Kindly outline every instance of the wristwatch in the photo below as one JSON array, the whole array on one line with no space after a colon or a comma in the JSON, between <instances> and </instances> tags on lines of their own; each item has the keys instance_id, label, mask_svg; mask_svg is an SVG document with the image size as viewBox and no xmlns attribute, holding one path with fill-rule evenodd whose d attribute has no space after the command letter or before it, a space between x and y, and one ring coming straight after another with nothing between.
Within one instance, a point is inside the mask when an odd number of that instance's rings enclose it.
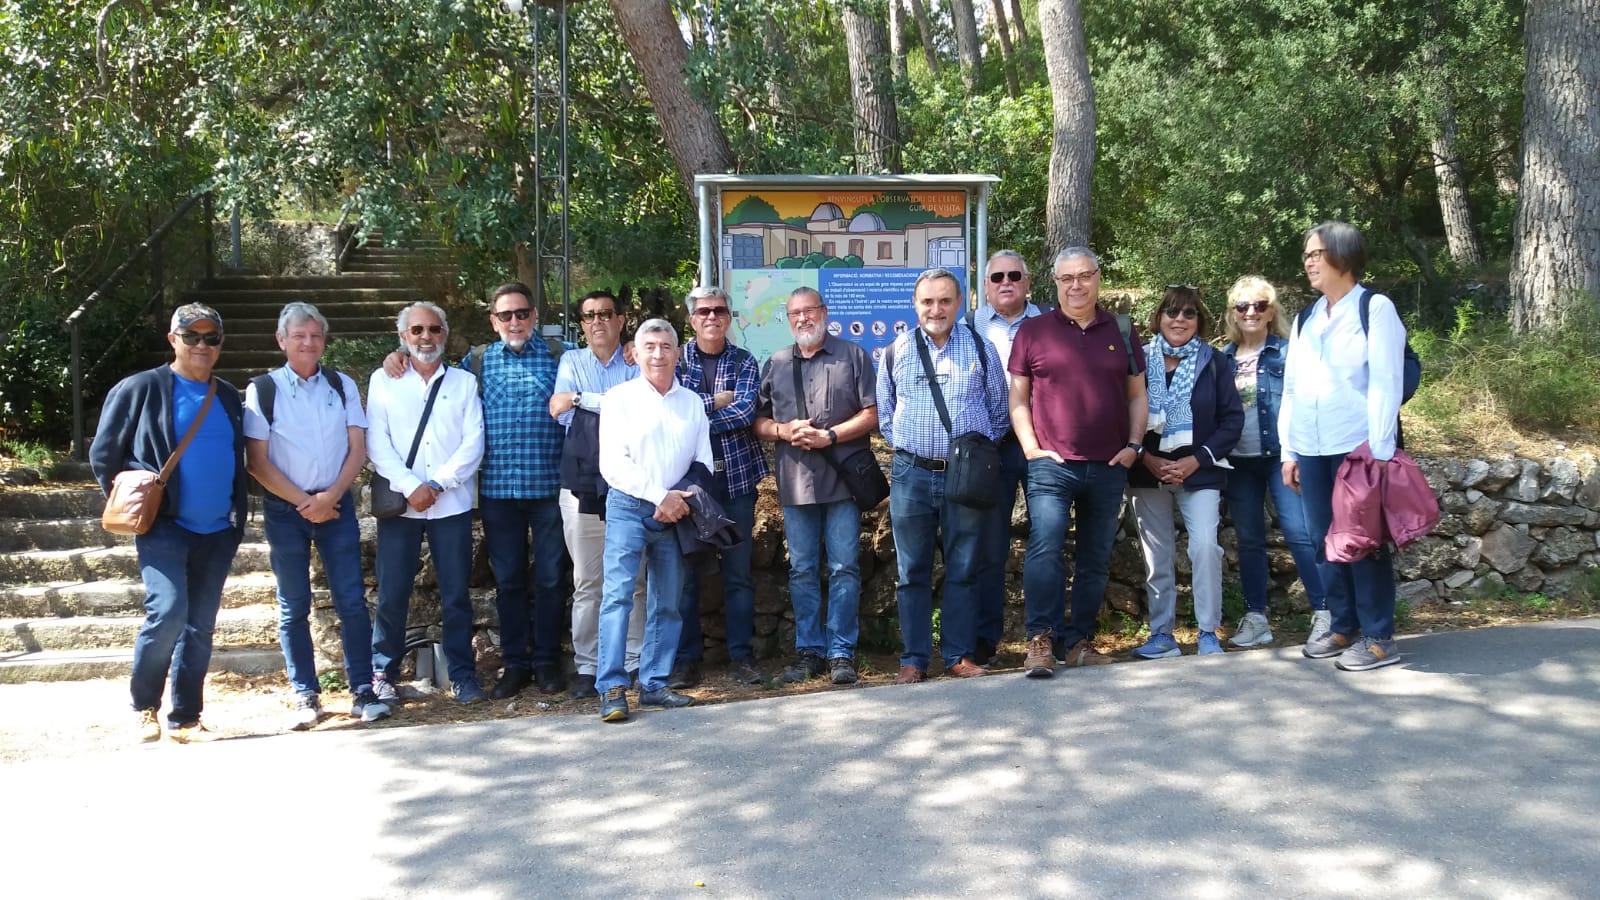
<instances>
[{"instance_id":1,"label":"wristwatch","mask_svg":"<svg viewBox=\"0 0 1600 900\"><path fill-rule=\"evenodd\" d=\"M830 446L837 445L839 439L835 430L829 427L826 432L830 438Z\"/></svg>"},{"instance_id":2,"label":"wristwatch","mask_svg":"<svg viewBox=\"0 0 1600 900\"><path fill-rule=\"evenodd\" d=\"M583 396L583 392L579 391L574 393L572 400L573 406L574 409L582 407Z\"/></svg>"},{"instance_id":3,"label":"wristwatch","mask_svg":"<svg viewBox=\"0 0 1600 900\"><path fill-rule=\"evenodd\" d=\"M1136 460L1144 455L1145 449L1142 444L1135 442L1129 442L1125 447L1134 451L1136 455Z\"/></svg>"},{"instance_id":4,"label":"wristwatch","mask_svg":"<svg viewBox=\"0 0 1600 900\"><path fill-rule=\"evenodd\" d=\"M435 480L431 479L426 482L426 483L431 489L437 493L443 493L445 490L442 485Z\"/></svg>"}]
</instances>

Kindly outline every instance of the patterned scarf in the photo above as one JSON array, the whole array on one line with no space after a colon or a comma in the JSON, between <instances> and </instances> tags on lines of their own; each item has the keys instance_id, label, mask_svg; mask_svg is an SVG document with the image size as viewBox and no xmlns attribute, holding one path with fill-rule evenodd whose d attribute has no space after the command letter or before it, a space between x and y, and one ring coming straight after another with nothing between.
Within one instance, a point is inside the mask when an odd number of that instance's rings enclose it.
<instances>
[{"instance_id":1,"label":"patterned scarf","mask_svg":"<svg viewBox=\"0 0 1600 900\"><path fill-rule=\"evenodd\" d=\"M1148 408L1148 430L1162 435L1159 448L1163 452L1193 444L1192 392L1196 382L1201 348L1208 345L1194 337L1180 347L1174 347L1158 332L1145 347ZM1163 357L1178 358L1180 362L1168 386Z\"/></svg>"}]
</instances>

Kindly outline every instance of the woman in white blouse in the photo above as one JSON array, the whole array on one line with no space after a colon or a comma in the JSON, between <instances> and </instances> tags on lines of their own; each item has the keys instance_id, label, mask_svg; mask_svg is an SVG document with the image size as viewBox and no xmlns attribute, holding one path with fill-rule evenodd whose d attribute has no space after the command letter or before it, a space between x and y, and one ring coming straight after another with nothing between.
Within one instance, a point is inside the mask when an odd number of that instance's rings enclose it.
<instances>
[{"instance_id":1,"label":"woman in white blouse","mask_svg":"<svg viewBox=\"0 0 1600 900\"><path fill-rule=\"evenodd\" d=\"M1306 644L1302 653L1309 658L1338 658L1338 668L1355 671L1377 668L1400 661L1393 637L1395 600L1394 566L1388 549L1354 563L1327 563L1323 544L1332 520L1334 481L1344 456L1366 442L1374 459L1387 462L1395 452L1402 395L1405 330L1391 300L1358 284L1367 259L1360 231L1347 223L1325 222L1306 232L1302 262L1310 285L1322 294L1308 311L1298 316L1291 334L1279 422L1283 482L1300 491L1331 615L1330 631Z\"/></svg>"}]
</instances>

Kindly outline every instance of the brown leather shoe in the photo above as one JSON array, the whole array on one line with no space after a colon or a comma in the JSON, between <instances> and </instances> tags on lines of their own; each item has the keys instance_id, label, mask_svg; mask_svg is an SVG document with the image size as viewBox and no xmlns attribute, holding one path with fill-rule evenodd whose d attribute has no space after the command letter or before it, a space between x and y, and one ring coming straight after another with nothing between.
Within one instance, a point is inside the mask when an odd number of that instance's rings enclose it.
<instances>
[{"instance_id":1,"label":"brown leather shoe","mask_svg":"<svg viewBox=\"0 0 1600 900\"><path fill-rule=\"evenodd\" d=\"M920 683L925 680L925 670L911 665L902 665L893 684L902 685Z\"/></svg>"},{"instance_id":2,"label":"brown leather shoe","mask_svg":"<svg viewBox=\"0 0 1600 900\"><path fill-rule=\"evenodd\" d=\"M944 674L949 677L969 678L982 676L988 674L986 670L979 666L970 657L963 657L956 664L945 667Z\"/></svg>"},{"instance_id":3,"label":"brown leather shoe","mask_svg":"<svg viewBox=\"0 0 1600 900\"><path fill-rule=\"evenodd\" d=\"M1099 653L1089 640L1085 639L1080 641L1067 651L1065 666L1072 667L1081 667L1110 664L1115 661L1112 657Z\"/></svg>"},{"instance_id":4,"label":"brown leather shoe","mask_svg":"<svg viewBox=\"0 0 1600 900\"><path fill-rule=\"evenodd\" d=\"M1055 662L1053 653L1052 632L1048 630L1029 639L1027 655L1024 662L1024 668L1027 678L1053 678Z\"/></svg>"}]
</instances>

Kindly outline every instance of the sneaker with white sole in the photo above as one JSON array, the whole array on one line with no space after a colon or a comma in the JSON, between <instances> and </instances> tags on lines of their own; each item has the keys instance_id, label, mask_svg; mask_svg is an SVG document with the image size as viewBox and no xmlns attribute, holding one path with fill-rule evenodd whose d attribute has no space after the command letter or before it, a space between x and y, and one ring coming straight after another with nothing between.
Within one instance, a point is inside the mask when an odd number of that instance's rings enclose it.
<instances>
[{"instance_id":1,"label":"sneaker with white sole","mask_svg":"<svg viewBox=\"0 0 1600 900\"><path fill-rule=\"evenodd\" d=\"M322 714L319 695L315 693L297 694L294 706L288 718L288 728L293 731L301 731L306 730L316 725Z\"/></svg>"},{"instance_id":2,"label":"sneaker with white sole","mask_svg":"<svg viewBox=\"0 0 1600 900\"><path fill-rule=\"evenodd\" d=\"M1356 642L1354 635L1346 635L1330 631L1320 637L1308 640L1302 651L1305 657L1315 659L1330 658L1340 656Z\"/></svg>"},{"instance_id":3,"label":"sneaker with white sole","mask_svg":"<svg viewBox=\"0 0 1600 900\"><path fill-rule=\"evenodd\" d=\"M1400 662L1401 658L1395 641L1391 639L1377 639L1364 637L1340 655L1335 664L1337 668L1346 671L1366 671Z\"/></svg>"},{"instance_id":4,"label":"sneaker with white sole","mask_svg":"<svg viewBox=\"0 0 1600 900\"><path fill-rule=\"evenodd\" d=\"M1311 619L1310 634L1308 638L1308 644L1324 637L1331 631L1331 612L1325 608L1320 610L1314 610Z\"/></svg>"},{"instance_id":5,"label":"sneaker with white sole","mask_svg":"<svg viewBox=\"0 0 1600 900\"><path fill-rule=\"evenodd\" d=\"M378 701L388 706L392 709L399 704L399 696L393 684L382 673L375 673L373 678L372 689Z\"/></svg>"},{"instance_id":6,"label":"sneaker with white sole","mask_svg":"<svg viewBox=\"0 0 1600 900\"><path fill-rule=\"evenodd\" d=\"M365 687L357 690L353 696L351 706L351 715L366 723L377 721L392 716L392 710L389 706L378 699L374 690L369 687Z\"/></svg>"},{"instance_id":7,"label":"sneaker with white sole","mask_svg":"<svg viewBox=\"0 0 1600 900\"><path fill-rule=\"evenodd\" d=\"M1229 642L1234 646L1244 648L1262 646L1272 643L1273 635L1267 617L1263 612L1248 612L1240 621Z\"/></svg>"},{"instance_id":8,"label":"sneaker with white sole","mask_svg":"<svg viewBox=\"0 0 1600 900\"><path fill-rule=\"evenodd\" d=\"M1197 645L1197 655L1210 655L1223 654L1225 650L1215 632L1207 631L1201 631L1198 636Z\"/></svg>"},{"instance_id":9,"label":"sneaker with white sole","mask_svg":"<svg viewBox=\"0 0 1600 900\"><path fill-rule=\"evenodd\" d=\"M140 743L150 743L160 741L162 734L161 723L156 709L137 710L137 735Z\"/></svg>"},{"instance_id":10,"label":"sneaker with white sole","mask_svg":"<svg viewBox=\"0 0 1600 900\"><path fill-rule=\"evenodd\" d=\"M1146 659L1170 658L1182 656L1182 650L1170 634L1153 634L1145 644L1132 651L1136 656Z\"/></svg>"}]
</instances>

